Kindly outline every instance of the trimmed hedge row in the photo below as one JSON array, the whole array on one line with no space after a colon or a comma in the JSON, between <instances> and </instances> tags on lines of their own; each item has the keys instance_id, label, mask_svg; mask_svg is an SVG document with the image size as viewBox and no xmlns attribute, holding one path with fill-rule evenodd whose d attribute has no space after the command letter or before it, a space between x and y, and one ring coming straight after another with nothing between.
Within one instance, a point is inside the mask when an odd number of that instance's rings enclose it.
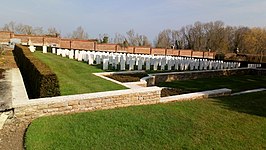
<instances>
[{"instance_id":1,"label":"trimmed hedge row","mask_svg":"<svg viewBox=\"0 0 266 150\"><path fill-rule=\"evenodd\" d=\"M33 56L28 47L23 46L19 45L16 45L14 50L13 52L18 66L22 74L25 86L26 86L27 92L30 99L35 98L49 97L58 96L60 95L59 82L57 77L55 73L53 73L49 67L45 64L40 61L40 60Z\"/></svg>"}]
</instances>

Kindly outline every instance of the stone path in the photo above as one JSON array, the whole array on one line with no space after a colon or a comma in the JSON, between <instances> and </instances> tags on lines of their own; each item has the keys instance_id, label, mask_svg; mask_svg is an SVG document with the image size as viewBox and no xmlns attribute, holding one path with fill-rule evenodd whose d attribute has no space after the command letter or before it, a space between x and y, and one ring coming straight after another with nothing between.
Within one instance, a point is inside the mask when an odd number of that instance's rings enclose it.
<instances>
[{"instance_id":1,"label":"stone path","mask_svg":"<svg viewBox=\"0 0 266 150\"><path fill-rule=\"evenodd\" d=\"M12 93L11 92L11 78L9 70L4 70L6 71L2 72L3 77L4 78L0 79L0 111L3 111L11 108Z\"/></svg>"}]
</instances>

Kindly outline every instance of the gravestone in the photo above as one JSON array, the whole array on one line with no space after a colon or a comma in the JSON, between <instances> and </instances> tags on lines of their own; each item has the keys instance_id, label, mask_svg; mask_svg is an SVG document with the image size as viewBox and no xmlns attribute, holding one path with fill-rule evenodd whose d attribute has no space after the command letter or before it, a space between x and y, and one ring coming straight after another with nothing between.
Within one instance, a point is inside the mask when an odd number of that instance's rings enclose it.
<instances>
[{"instance_id":1,"label":"gravestone","mask_svg":"<svg viewBox=\"0 0 266 150\"><path fill-rule=\"evenodd\" d=\"M108 70L108 64L109 66L108 62L108 59L103 59L103 70Z\"/></svg>"},{"instance_id":2,"label":"gravestone","mask_svg":"<svg viewBox=\"0 0 266 150\"><path fill-rule=\"evenodd\" d=\"M69 59L74 59L74 50L71 50L69 53Z\"/></svg>"},{"instance_id":3,"label":"gravestone","mask_svg":"<svg viewBox=\"0 0 266 150\"><path fill-rule=\"evenodd\" d=\"M56 52L56 48L54 46L52 49L52 53L55 54Z\"/></svg>"},{"instance_id":4,"label":"gravestone","mask_svg":"<svg viewBox=\"0 0 266 150\"><path fill-rule=\"evenodd\" d=\"M47 53L47 46L45 45L43 45L43 53Z\"/></svg>"},{"instance_id":5,"label":"gravestone","mask_svg":"<svg viewBox=\"0 0 266 150\"><path fill-rule=\"evenodd\" d=\"M124 57L121 57L120 62L120 70L125 70L125 62L126 64Z\"/></svg>"}]
</instances>

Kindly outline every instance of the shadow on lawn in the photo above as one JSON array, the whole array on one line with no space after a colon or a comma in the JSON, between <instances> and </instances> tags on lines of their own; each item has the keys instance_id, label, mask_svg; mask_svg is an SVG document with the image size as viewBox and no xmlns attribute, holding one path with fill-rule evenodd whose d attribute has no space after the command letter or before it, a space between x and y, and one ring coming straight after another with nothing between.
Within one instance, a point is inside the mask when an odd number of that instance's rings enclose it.
<instances>
[{"instance_id":1,"label":"shadow on lawn","mask_svg":"<svg viewBox=\"0 0 266 150\"><path fill-rule=\"evenodd\" d=\"M215 98L216 102L220 104L225 108L231 110L243 113L265 117L266 117L266 91L262 91L264 92L259 92L247 94L239 95L235 96L221 97Z\"/></svg>"}]
</instances>

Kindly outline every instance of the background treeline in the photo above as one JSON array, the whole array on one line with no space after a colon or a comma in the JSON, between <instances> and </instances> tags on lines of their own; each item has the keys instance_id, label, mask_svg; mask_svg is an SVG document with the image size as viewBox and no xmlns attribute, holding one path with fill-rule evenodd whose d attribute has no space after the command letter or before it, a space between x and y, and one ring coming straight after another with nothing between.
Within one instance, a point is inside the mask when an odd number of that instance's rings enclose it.
<instances>
[{"instance_id":1,"label":"background treeline","mask_svg":"<svg viewBox=\"0 0 266 150\"><path fill-rule=\"evenodd\" d=\"M229 53L239 51L239 53L256 54L265 55L266 49L266 28L262 28L256 27L252 28L246 27L241 27L227 26L221 21L217 21L213 22L204 23L200 22L197 22L192 25L188 25L183 27L179 30L174 30L168 29L164 30L159 33L155 42L155 46L163 48L168 47L174 46L178 49L189 49L205 51L214 51L218 53Z\"/></svg>"}]
</instances>

